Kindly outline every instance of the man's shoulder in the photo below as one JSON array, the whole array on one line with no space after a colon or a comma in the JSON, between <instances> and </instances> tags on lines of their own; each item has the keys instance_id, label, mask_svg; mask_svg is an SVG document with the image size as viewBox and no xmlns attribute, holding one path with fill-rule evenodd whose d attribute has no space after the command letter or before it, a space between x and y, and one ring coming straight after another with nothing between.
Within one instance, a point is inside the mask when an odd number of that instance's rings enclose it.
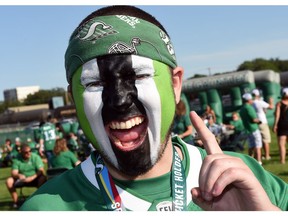
<instances>
[{"instance_id":1,"label":"man's shoulder","mask_svg":"<svg viewBox=\"0 0 288 216\"><path fill-rule=\"evenodd\" d=\"M41 163L42 161L42 160L40 156L41 155L36 154L38 153L31 152L31 160L35 162L36 163L40 161Z\"/></svg>"},{"instance_id":2,"label":"man's shoulder","mask_svg":"<svg viewBox=\"0 0 288 216\"><path fill-rule=\"evenodd\" d=\"M31 152L31 156L32 158L41 159L40 155L36 154L38 153Z\"/></svg>"},{"instance_id":3,"label":"man's shoulder","mask_svg":"<svg viewBox=\"0 0 288 216\"><path fill-rule=\"evenodd\" d=\"M40 129L44 130L52 128L55 128L55 125L49 122L47 122L41 126Z\"/></svg>"},{"instance_id":4,"label":"man's shoulder","mask_svg":"<svg viewBox=\"0 0 288 216\"><path fill-rule=\"evenodd\" d=\"M239 111L239 113L243 112L247 109L248 105L247 103L246 103L242 105Z\"/></svg>"}]
</instances>

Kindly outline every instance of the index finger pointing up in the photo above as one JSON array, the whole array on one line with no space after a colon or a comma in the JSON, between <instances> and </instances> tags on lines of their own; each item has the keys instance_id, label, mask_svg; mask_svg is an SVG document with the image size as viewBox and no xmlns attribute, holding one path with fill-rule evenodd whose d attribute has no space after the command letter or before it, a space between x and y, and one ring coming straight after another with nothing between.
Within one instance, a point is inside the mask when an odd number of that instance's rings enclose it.
<instances>
[{"instance_id":1,"label":"index finger pointing up","mask_svg":"<svg viewBox=\"0 0 288 216\"><path fill-rule=\"evenodd\" d=\"M190 118L192 123L198 134L200 138L203 143L205 149L208 155L212 154L221 153L222 153L222 151L217 142L214 135L207 127L204 123L204 121L199 117L195 111L191 111L190 114Z\"/></svg>"}]
</instances>

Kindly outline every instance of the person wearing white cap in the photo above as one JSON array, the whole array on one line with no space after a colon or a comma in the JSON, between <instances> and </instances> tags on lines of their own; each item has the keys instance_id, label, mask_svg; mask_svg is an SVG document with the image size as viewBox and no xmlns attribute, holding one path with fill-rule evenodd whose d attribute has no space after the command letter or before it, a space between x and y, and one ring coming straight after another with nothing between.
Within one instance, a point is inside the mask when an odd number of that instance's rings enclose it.
<instances>
[{"instance_id":1,"label":"person wearing white cap","mask_svg":"<svg viewBox=\"0 0 288 216\"><path fill-rule=\"evenodd\" d=\"M20 151L21 145L21 139L18 137L16 137L15 140L15 142L11 144L12 149L11 153L11 157L14 158L16 158Z\"/></svg>"},{"instance_id":2,"label":"person wearing white cap","mask_svg":"<svg viewBox=\"0 0 288 216\"><path fill-rule=\"evenodd\" d=\"M284 88L282 91L282 97L280 101L276 103L275 116L273 128L273 132L277 134L278 140L278 144L280 156L280 163L285 164L286 160L286 145L288 134L288 88Z\"/></svg>"},{"instance_id":3,"label":"person wearing white cap","mask_svg":"<svg viewBox=\"0 0 288 216\"><path fill-rule=\"evenodd\" d=\"M261 153L262 143L262 139L258 124L262 123L261 122L258 118L255 110L252 105L253 103L252 95L250 93L246 93L242 96L244 103L239 112L240 115L248 135L248 139L249 149L248 151L249 155L254 157L258 162L258 163L262 165Z\"/></svg>"},{"instance_id":4,"label":"person wearing white cap","mask_svg":"<svg viewBox=\"0 0 288 216\"><path fill-rule=\"evenodd\" d=\"M263 149L265 154L265 157L263 157L267 160L271 160L270 151L271 136L269 127L266 115L266 110L269 109L274 109L273 99L271 96L268 103L265 101L261 99L260 91L258 89L254 89L252 92L252 96L254 97L253 103L253 107L255 108L258 118L261 122L261 124L259 124L259 128L262 138Z\"/></svg>"},{"instance_id":5,"label":"person wearing white cap","mask_svg":"<svg viewBox=\"0 0 288 216\"><path fill-rule=\"evenodd\" d=\"M31 152L38 154L39 154L39 144L38 144L29 137L27 139L27 143L31 149Z\"/></svg>"}]
</instances>

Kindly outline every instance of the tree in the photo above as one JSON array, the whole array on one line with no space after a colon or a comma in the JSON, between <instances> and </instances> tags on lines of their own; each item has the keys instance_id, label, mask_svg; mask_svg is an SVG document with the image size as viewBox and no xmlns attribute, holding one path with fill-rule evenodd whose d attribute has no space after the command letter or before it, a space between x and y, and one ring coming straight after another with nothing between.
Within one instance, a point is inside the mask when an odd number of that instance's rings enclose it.
<instances>
[{"instance_id":1,"label":"tree","mask_svg":"<svg viewBox=\"0 0 288 216\"><path fill-rule=\"evenodd\" d=\"M62 88L53 88L55 89L47 90L41 90L33 94L29 94L25 100L24 101L24 105L33 105L38 104L49 103L49 101L53 98L51 97L62 96L64 99L65 97L65 93L66 93L64 89Z\"/></svg>"},{"instance_id":2,"label":"tree","mask_svg":"<svg viewBox=\"0 0 288 216\"><path fill-rule=\"evenodd\" d=\"M257 58L251 61L246 61L240 65L237 69L237 71L249 70L253 71L268 70L272 70L276 72L281 72L288 71L288 60L280 60L277 58L274 59L272 58L268 60L261 58Z\"/></svg>"},{"instance_id":3,"label":"tree","mask_svg":"<svg viewBox=\"0 0 288 216\"><path fill-rule=\"evenodd\" d=\"M22 104L21 102L17 101L4 101L4 102L0 104L0 113L2 113L10 107L14 107L21 106Z\"/></svg>"},{"instance_id":4,"label":"tree","mask_svg":"<svg viewBox=\"0 0 288 216\"><path fill-rule=\"evenodd\" d=\"M275 63L279 69L279 71L284 72L288 71L288 60L284 60L282 61L278 59L277 60Z\"/></svg>"},{"instance_id":5,"label":"tree","mask_svg":"<svg viewBox=\"0 0 288 216\"><path fill-rule=\"evenodd\" d=\"M187 78L189 79L198 78L204 77L207 77L207 75L201 74L196 74L192 77Z\"/></svg>"}]
</instances>

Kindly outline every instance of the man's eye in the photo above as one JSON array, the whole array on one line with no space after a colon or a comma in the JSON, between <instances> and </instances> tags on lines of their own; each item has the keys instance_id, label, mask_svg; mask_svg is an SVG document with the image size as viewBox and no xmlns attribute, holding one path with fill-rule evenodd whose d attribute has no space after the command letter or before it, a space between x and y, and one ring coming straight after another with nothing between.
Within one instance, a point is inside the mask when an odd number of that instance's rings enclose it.
<instances>
[{"instance_id":1,"label":"man's eye","mask_svg":"<svg viewBox=\"0 0 288 216\"><path fill-rule=\"evenodd\" d=\"M86 87L99 87L104 85L104 82L100 81L96 81L88 83L87 82Z\"/></svg>"},{"instance_id":2,"label":"man's eye","mask_svg":"<svg viewBox=\"0 0 288 216\"><path fill-rule=\"evenodd\" d=\"M150 76L150 74L139 74L141 75L136 75L136 79L139 80L147 78L151 77Z\"/></svg>"}]
</instances>

